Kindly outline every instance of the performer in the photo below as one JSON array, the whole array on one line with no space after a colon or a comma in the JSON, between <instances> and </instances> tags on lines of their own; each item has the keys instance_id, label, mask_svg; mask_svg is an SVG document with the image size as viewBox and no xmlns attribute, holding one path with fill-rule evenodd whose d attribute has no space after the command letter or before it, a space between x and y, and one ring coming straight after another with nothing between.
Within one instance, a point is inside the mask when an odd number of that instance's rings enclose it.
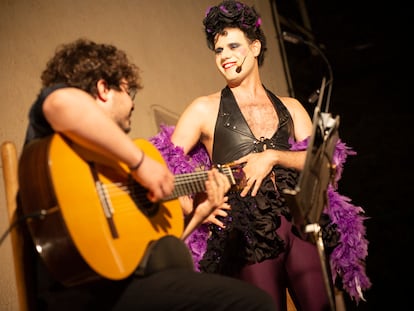
<instances>
[{"instance_id":1,"label":"performer","mask_svg":"<svg viewBox=\"0 0 414 311\"><path fill-rule=\"evenodd\" d=\"M312 122L304 107L294 98L277 96L264 86L260 77L259 68L263 63L266 50L266 39L261 26L261 17L254 8L238 1L226 0L208 9L203 22L208 47L214 52L216 66L228 84L220 91L194 99L187 107L179 119L175 128L163 127L161 132L150 140L161 150L173 172L191 171L199 166L208 168L213 164L235 163L243 164L247 182L242 192L229 192L230 209L218 209L208 219L209 226L204 226L186 240L201 271L233 276L256 285L269 293L277 304L279 310L286 310L286 288L288 288L298 310L316 311L329 310L330 305L323 277L319 254L315 245L301 239L292 223L291 212L282 194L283 189L294 189L305 161L307 142L312 132ZM329 205L322 216L321 223L326 251L330 257L333 279L338 287L344 288L356 302L363 298L362 292L370 287L370 282L365 273L364 261L367 255L363 210L349 203L349 199L338 194L332 185L329 190ZM342 167L347 156L354 153L339 140L333 159L338 166L336 181L340 178Z\"/></svg>"}]
</instances>

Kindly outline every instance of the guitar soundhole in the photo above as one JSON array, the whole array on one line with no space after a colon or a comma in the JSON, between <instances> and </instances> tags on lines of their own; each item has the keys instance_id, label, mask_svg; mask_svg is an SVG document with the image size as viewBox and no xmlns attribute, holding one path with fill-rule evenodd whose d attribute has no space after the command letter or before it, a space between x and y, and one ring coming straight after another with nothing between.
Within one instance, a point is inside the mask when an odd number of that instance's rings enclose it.
<instances>
[{"instance_id":1,"label":"guitar soundhole","mask_svg":"<svg viewBox=\"0 0 414 311\"><path fill-rule=\"evenodd\" d=\"M131 178L129 185L130 184L131 185L130 194L131 199L133 200L136 206L142 213L148 217L151 217L157 214L159 209L159 203L154 203L148 200L147 195L148 190L147 189L143 187L133 179Z\"/></svg>"}]
</instances>

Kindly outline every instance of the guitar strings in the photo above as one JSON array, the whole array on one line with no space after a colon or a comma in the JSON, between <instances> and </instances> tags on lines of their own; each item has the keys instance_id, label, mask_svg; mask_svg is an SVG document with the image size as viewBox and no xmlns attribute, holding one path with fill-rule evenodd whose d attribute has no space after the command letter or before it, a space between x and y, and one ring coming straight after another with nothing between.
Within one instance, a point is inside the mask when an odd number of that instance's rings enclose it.
<instances>
[{"instance_id":1,"label":"guitar strings","mask_svg":"<svg viewBox=\"0 0 414 311\"><path fill-rule=\"evenodd\" d=\"M142 205L151 204L146 196L148 190L132 179L125 182L101 182L102 191L100 193L105 196L104 201L110 203L112 212L113 214L115 209L117 213L122 212L131 212L136 211L136 201L139 201ZM181 174L175 176L174 187L173 193L162 201L164 202L181 197L179 196L190 195L199 192L205 191L205 182L207 179L207 171L195 171L197 172ZM222 167L222 171L228 176L230 168Z\"/></svg>"},{"instance_id":2,"label":"guitar strings","mask_svg":"<svg viewBox=\"0 0 414 311\"><path fill-rule=\"evenodd\" d=\"M106 183L101 181L101 186L103 190L101 194L105 196L104 200L110 203L112 212L116 211L117 213L122 212L129 212L136 211L136 205L135 200L139 201L143 204L148 203L149 201L146 196L148 190L133 180L125 182L110 182ZM168 201L176 198L180 196L187 195L205 190L205 183L207 172L202 170L201 172L177 175L175 179L173 194L165 199L164 201Z\"/></svg>"}]
</instances>

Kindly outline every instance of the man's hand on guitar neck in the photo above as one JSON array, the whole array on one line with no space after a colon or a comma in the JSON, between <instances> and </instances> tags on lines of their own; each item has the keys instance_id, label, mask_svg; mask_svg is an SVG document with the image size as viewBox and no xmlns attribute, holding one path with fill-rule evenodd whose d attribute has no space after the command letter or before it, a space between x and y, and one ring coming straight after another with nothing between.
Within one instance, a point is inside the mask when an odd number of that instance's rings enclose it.
<instances>
[{"instance_id":1,"label":"man's hand on guitar neck","mask_svg":"<svg viewBox=\"0 0 414 311\"><path fill-rule=\"evenodd\" d=\"M208 179L206 182L206 193L197 194L194 201L187 197L180 197L180 203L185 206L192 205L192 212L187 216L190 218L183 232L182 239L187 238L190 233L202 223L210 222L224 228L224 224L215 217L218 216L227 216L227 212L225 210L230 210L230 205L226 203L228 198L225 195L231 186L228 177L221 173L216 168L212 168L208 173Z\"/></svg>"}]
</instances>

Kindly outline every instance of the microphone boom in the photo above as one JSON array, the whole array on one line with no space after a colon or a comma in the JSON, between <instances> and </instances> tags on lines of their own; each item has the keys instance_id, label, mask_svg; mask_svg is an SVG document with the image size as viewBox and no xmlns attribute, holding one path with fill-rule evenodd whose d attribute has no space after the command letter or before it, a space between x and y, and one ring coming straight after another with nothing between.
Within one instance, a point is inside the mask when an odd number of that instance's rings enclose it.
<instances>
[{"instance_id":1,"label":"microphone boom","mask_svg":"<svg viewBox=\"0 0 414 311\"><path fill-rule=\"evenodd\" d=\"M326 56L319 46L312 42L305 39L298 35L283 31L282 34L283 40L290 43L298 45L299 44L304 44L316 50L326 64L329 75L328 80L326 83L327 91L326 103L324 112L328 112L329 108L332 90L333 78L333 74L331 65ZM309 102L313 101L314 103L318 99L320 90L318 90L311 94Z\"/></svg>"},{"instance_id":2,"label":"microphone boom","mask_svg":"<svg viewBox=\"0 0 414 311\"><path fill-rule=\"evenodd\" d=\"M246 55L242 62L236 69L236 73L240 73L242 69L242 64L243 66L245 59L246 61L247 56Z\"/></svg>"}]
</instances>

